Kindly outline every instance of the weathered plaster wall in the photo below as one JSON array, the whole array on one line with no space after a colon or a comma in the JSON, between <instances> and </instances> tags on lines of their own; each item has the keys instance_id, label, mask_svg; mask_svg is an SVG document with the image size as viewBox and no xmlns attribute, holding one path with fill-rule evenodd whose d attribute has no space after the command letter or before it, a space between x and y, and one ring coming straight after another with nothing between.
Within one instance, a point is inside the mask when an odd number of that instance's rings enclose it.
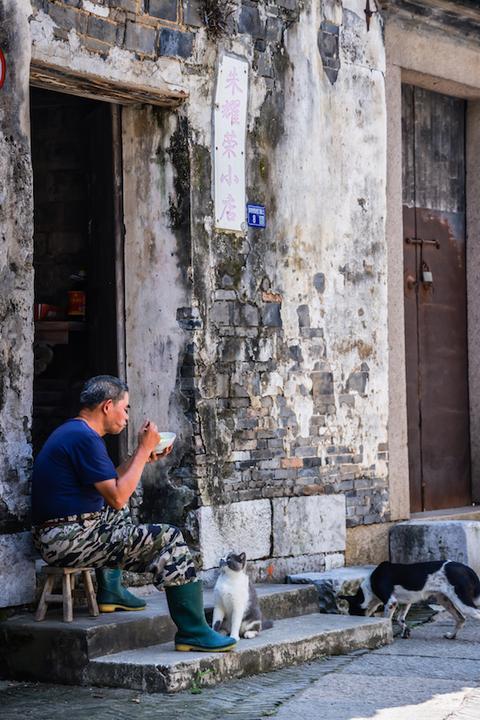
<instances>
[{"instance_id":1,"label":"weathered plaster wall","mask_svg":"<svg viewBox=\"0 0 480 720\"><path fill-rule=\"evenodd\" d=\"M171 111L144 106L123 109L125 246L127 380L130 388L131 419L130 448L136 441L135 433L147 417L152 419L161 430L173 430L178 434L174 449L167 460L146 468L143 476L144 512L149 519L181 523L196 496L191 467L193 463L191 413L189 394L193 364L189 335L193 311L188 305L190 278L189 194L180 193L180 177L189 178L188 140L186 122ZM138 506L141 500L140 492L136 498Z\"/></svg>"},{"instance_id":2,"label":"weathered plaster wall","mask_svg":"<svg viewBox=\"0 0 480 720\"><path fill-rule=\"evenodd\" d=\"M282 578L287 572L338 566L344 562L345 527L388 521L387 452L388 391L386 310L384 49L379 16L366 34L362 0L232 2L218 5L225 22L205 30L195 2L160 4L172 17L150 15L130 0L73 4L35 0L31 28L34 83L106 99L174 105L183 95L189 98L178 112L136 104L123 110L127 357L127 377L132 389L132 433L147 415L180 436L173 455L163 464L148 469L136 508L140 517L186 523L205 554L205 568L237 541L228 518L251 528L250 553L257 578ZM267 230L236 235L214 232L212 198L212 106L218 55L225 50L248 58L251 67L247 148L247 196L267 206Z\"/></svg>"},{"instance_id":3,"label":"weathered plaster wall","mask_svg":"<svg viewBox=\"0 0 480 720\"><path fill-rule=\"evenodd\" d=\"M31 414L33 361L31 348L33 333L32 295L33 289L32 245L33 228L32 201L32 181L29 133L28 98L30 47L28 24L30 4L24 0L4 0L0 7L0 45L7 59L7 71L5 83L0 92L0 335L0 574L1 580L0 607L29 601L33 595L34 583L33 564L29 557L30 545L27 534L23 532L28 522L29 496L29 473L31 458L29 431Z\"/></svg>"},{"instance_id":4,"label":"weathered plaster wall","mask_svg":"<svg viewBox=\"0 0 480 720\"><path fill-rule=\"evenodd\" d=\"M205 161L210 149L210 114L197 112L204 99L191 88L189 107L193 141L192 178L202 166L202 182L192 187L194 293L205 327L196 333L199 430L205 458L196 468L202 505L249 504L252 516L259 500L301 496L303 521L310 516L321 523L320 504L316 515L309 512L321 495L345 494L346 502L331 510L345 525L388 521L387 464L388 383L385 221L386 131L383 40L378 19L367 36L361 2L297 4L297 13L284 25L276 43L266 43L269 74L251 73L247 160L249 200L267 205L267 229L238 236L212 232L210 207L211 187L210 167ZM282 551L292 536L291 525L272 523L272 561L264 571L280 575L285 565ZM321 567L326 557L319 551L304 554L299 538L294 538L287 556L302 558L303 567ZM250 43L241 34L223 46L249 58L254 69L259 65ZM269 19L272 6L261 7L260 25ZM327 549L331 554L344 551L344 540Z\"/></svg>"}]
</instances>

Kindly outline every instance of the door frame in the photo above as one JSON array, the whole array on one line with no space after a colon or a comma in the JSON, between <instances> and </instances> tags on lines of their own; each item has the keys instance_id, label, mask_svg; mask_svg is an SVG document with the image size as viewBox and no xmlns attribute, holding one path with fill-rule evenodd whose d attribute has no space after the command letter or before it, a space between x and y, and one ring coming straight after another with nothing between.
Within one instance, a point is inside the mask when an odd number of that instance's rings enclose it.
<instances>
[{"instance_id":1,"label":"door frame","mask_svg":"<svg viewBox=\"0 0 480 720\"><path fill-rule=\"evenodd\" d=\"M409 519L410 513L407 425L404 306L402 188L401 84L407 83L467 100L466 135L466 179L467 305L470 405L470 421L472 496L474 502L480 501L480 301L475 292L475 279L480 271L480 208L471 200L480 193L480 159L474 152L480 145L480 52L463 38L441 31L422 30L421 25L409 25L392 16L387 19L385 33L386 53L387 159L387 216L386 220L388 297L389 369L389 455L391 520ZM468 85L463 81L468 76Z\"/></svg>"}]
</instances>

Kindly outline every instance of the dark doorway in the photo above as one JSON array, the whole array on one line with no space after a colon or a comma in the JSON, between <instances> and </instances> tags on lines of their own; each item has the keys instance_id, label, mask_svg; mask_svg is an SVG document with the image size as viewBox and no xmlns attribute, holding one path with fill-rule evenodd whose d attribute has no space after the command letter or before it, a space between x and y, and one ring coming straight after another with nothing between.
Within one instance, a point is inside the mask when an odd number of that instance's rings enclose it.
<instances>
[{"instance_id":1,"label":"dark doorway","mask_svg":"<svg viewBox=\"0 0 480 720\"><path fill-rule=\"evenodd\" d=\"M412 512L457 507L471 504L467 335L465 219L465 101L404 84L402 91L404 261L407 394L410 491Z\"/></svg>"},{"instance_id":2,"label":"dark doorway","mask_svg":"<svg viewBox=\"0 0 480 720\"><path fill-rule=\"evenodd\" d=\"M32 440L35 454L39 450L50 433L66 419L77 413L79 391L86 378L99 374L124 375L122 347L123 318L121 314L123 299L123 270L119 248L121 192L118 181L119 151L114 137L118 134L119 111L106 103L40 89L31 89L31 135L34 188L35 360ZM108 447L118 461L118 441Z\"/></svg>"}]
</instances>

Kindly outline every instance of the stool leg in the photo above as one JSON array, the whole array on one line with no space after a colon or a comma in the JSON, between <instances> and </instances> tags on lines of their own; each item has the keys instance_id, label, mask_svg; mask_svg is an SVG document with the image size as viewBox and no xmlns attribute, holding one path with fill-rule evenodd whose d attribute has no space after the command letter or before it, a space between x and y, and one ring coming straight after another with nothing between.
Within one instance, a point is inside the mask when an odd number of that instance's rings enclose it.
<instances>
[{"instance_id":1,"label":"stool leg","mask_svg":"<svg viewBox=\"0 0 480 720\"><path fill-rule=\"evenodd\" d=\"M35 621L44 621L48 607L46 597L51 593L55 579L54 576L49 575L46 579L41 596L35 615Z\"/></svg>"},{"instance_id":2,"label":"stool leg","mask_svg":"<svg viewBox=\"0 0 480 720\"><path fill-rule=\"evenodd\" d=\"M95 617L99 615L99 611L97 603L90 571L82 571L83 579L86 597L90 614Z\"/></svg>"},{"instance_id":3,"label":"stool leg","mask_svg":"<svg viewBox=\"0 0 480 720\"><path fill-rule=\"evenodd\" d=\"M64 574L62 579L63 595L63 618L64 622L73 622L73 610L71 589L70 580L70 574Z\"/></svg>"}]
</instances>

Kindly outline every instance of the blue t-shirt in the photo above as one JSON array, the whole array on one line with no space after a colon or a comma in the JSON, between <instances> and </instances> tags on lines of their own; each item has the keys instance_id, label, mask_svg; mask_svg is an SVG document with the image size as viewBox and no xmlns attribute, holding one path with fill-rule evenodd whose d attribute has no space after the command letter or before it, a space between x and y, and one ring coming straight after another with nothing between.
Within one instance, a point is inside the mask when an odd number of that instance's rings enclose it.
<instances>
[{"instance_id":1,"label":"blue t-shirt","mask_svg":"<svg viewBox=\"0 0 480 720\"><path fill-rule=\"evenodd\" d=\"M47 520L78 514L99 511L104 507L104 499L93 484L118 477L115 467L108 454L102 437L81 419L71 419L64 423L51 434L34 462L32 482L32 524L39 524Z\"/></svg>"}]
</instances>

